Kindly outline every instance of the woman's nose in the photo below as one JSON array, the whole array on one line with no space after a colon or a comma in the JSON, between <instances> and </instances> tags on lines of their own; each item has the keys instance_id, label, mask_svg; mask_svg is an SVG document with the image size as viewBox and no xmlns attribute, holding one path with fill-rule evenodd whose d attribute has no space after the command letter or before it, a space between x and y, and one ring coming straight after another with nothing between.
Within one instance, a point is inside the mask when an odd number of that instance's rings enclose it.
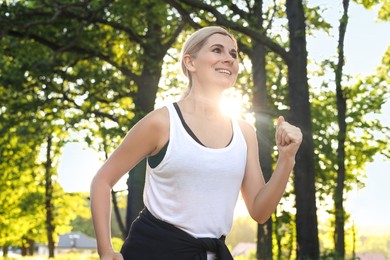
<instances>
[{"instance_id":1,"label":"woman's nose","mask_svg":"<svg viewBox=\"0 0 390 260\"><path fill-rule=\"evenodd\" d=\"M228 53L224 55L224 59L223 62L226 63L232 64L235 60L231 55L231 54Z\"/></svg>"}]
</instances>

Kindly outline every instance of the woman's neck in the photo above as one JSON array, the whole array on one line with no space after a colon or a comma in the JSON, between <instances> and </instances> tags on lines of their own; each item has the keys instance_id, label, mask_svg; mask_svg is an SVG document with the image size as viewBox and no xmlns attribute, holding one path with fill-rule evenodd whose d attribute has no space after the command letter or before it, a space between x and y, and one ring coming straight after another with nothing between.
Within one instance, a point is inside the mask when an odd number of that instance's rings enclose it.
<instances>
[{"instance_id":1,"label":"woman's neck","mask_svg":"<svg viewBox=\"0 0 390 260\"><path fill-rule=\"evenodd\" d=\"M180 103L185 113L189 113L207 116L209 118L220 116L222 115L221 104L221 95L210 96L200 95L196 93L190 92Z\"/></svg>"}]
</instances>

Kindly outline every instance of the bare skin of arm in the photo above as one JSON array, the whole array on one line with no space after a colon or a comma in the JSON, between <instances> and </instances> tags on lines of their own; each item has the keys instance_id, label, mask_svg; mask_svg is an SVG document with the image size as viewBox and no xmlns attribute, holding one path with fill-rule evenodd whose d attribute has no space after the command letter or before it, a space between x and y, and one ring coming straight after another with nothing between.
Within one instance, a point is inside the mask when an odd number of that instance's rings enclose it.
<instances>
[{"instance_id":1,"label":"bare skin of arm","mask_svg":"<svg viewBox=\"0 0 390 260\"><path fill-rule=\"evenodd\" d=\"M169 137L169 116L166 107L152 112L139 121L127 134L122 142L98 171L93 179L90 192L92 217L97 240L98 252L101 260L122 260L123 258L121 254L114 252L111 241L111 227L110 223L111 209L111 189L120 178L147 156L157 153L165 144Z\"/></svg>"},{"instance_id":2,"label":"bare skin of arm","mask_svg":"<svg viewBox=\"0 0 390 260\"><path fill-rule=\"evenodd\" d=\"M295 156L302 141L302 134L300 129L286 122L283 117L279 116L275 134L276 143L279 151L279 157L274 171L270 179L266 184L263 176L258 158L258 145L255 130L247 123L243 122L241 125L247 144L248 149L246 169L241 189L242 194L249 213L253 219L259 223L265 223L273 213L281 198L284 192L290 175L295 163Z\"/></svg>"}]
</instances>

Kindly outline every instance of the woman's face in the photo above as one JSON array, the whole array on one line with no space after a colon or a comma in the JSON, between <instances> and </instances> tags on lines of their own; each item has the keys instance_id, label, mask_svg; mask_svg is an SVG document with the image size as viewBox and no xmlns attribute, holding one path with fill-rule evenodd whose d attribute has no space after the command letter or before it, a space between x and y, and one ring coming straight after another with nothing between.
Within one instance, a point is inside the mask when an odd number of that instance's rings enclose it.
<instances>
[{"instance_id":1,"label":"woman's face","mask_svg":"<svg viewBox=\"0 0 390 260\"><path fill-rule=\"evenodd\" d=\"M230 37L220 34L213 34L208 39L205 45L198 52L195 57L191 57L192 65L190 72L192 74L193 86L197 84L204 86L210 86L212 87L217 86L225 89L233 86L237 78L239 67L237 58L238 54L233 41Z\"/></svg>"}]
</instances>

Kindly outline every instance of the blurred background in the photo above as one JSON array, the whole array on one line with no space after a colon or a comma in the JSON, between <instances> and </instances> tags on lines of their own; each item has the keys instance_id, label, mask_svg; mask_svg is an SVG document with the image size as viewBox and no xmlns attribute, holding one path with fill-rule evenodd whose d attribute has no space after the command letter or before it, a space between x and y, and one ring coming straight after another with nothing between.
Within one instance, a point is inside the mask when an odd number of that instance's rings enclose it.
<instances>
[{"instance_id":1,"label":"blurred background","mask_svg":"<svg viewBox=\"0 0 390 260\"><path fill-rule=\"evenodd\" d=\"M244 118L253 124L258 134L260 160L265 178L269 180L277 155L273 134L275 117L282 115L302 129L304 138L287 191L271 219L265 225L258 225L249 217L242 199L238 199L233 227L226 241L236 259L390 259L390 189L389 132L390 122L390 4L387 0L331 1L320 0L262 1L142 0L132 1L51 1L3 1L0 10L0 241L4 258L54 259L98 259L89 208L89 185L95 173L120 142L128 130L144 115L156 108L179 99L188 84L180 71L179 58L181 45L193 31L204 26L217 25L225 27L237 37L240 57L240 74L235 87L227 91L221 107L231 116ZM143 207L142 198L145 163L142 162L119 181L112 191L112 231L114 248L119 249L132 221Z\"/></svg>"}]
</instances>

